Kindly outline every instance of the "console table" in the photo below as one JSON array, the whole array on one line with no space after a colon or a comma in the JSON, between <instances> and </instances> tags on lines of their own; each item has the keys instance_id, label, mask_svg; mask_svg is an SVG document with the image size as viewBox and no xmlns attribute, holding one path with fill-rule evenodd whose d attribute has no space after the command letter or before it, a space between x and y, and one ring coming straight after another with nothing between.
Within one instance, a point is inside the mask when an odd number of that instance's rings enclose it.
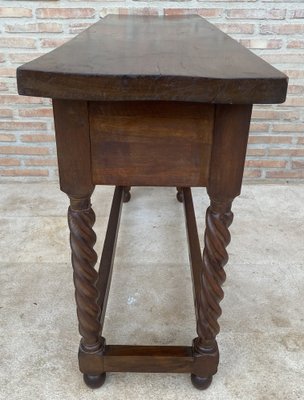
<instances>
[{"instance_id":1,"label":"console table","mask_svg":"<svg viewBox=\"0 0 304 400\"><path fill-rule=\"evenodd\" d=\"M199 16L166 17L148 16L120 16L110 15L54 51L18 68L17 77L19 94L52 98L53 102L60 183L61 190L71 199L68 214L78 320L81 339L79 351L79 365L86 384L92 388L102 386L107 371L154 372L169 372L190 373L192 382L199 390L207 388L217 370L219 355L216 337L219 332L218 318L221 314L220 302L223 297L222 285L225 279L224 265L229 261L226 248L230 241L229 227L233 218L231 207L233 199L240 194L251 114L252 104L285 102L288 78ZM177 199L184 204L196 317L197 336L190 346L135 346L106 344L102 332L110 286L115 248L122 203L130 200L130 187L147 186L172 186L177 188ZM93 248L96 238L93 228L95 216L90 199L95 185L116 185L99 270L95 269L97 255ZM203 255L199 241L190 187L207 187L210 203L207 210Z\"/></svg>"}]
</instances>

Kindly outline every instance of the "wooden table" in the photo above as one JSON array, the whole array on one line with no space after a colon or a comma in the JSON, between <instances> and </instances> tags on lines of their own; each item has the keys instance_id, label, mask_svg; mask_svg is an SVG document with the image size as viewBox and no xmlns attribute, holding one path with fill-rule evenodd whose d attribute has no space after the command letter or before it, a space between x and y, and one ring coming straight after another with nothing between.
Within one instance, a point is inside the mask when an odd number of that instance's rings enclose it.
<instances>
[{"instance_id":1,"label":"wooden table","mask_svg":"<svg viewBox=\"0 0 304 400\"><path fill-rule=\"evenodd\" d=\"M79 350L79 366L88 387L99 387L104 383L106 371L159 372L191 373L192 384L201 390L207 388L217 370L219 355L216 337L219 332L218 318L221 314L220 302L223 297L222 285L225 279L224 265L229 261L226 248L230 241L229 227L233 218L231 208L232 200L240 193L252 106L256 103L282 103L285 99L288 81L286 76L259 58L203 19L197 16L168 17L126 16L111 15L95 24L72 40L50 53L20 67L17 74L19 94L53 98L60 182L60 187L70 198L68 216L79 329L82 337ZM145 346L107 345L102 333L111 277L122 202L130 200L130 186L177 186L177 198L184 203L197 325L197 335L191 346ZM97 255L93 248L96 238L93 228L95 217L90 200L95 185L116 185L99 271L95 270ZM211 201L206 213L205 248L201 254L190 187L205 186Z\"/></svg>"}]
</instances>

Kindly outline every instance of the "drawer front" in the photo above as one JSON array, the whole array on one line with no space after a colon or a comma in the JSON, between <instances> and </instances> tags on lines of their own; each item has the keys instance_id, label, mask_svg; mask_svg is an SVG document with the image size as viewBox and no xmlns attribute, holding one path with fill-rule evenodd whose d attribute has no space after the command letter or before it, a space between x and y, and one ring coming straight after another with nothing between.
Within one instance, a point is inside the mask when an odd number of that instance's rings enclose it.
<instances>
[{"instance_id":1,"label":"drawer front","mask_svg":"<svg viewBox=\"0 0 304 400\"><path fill-rule=\"evenodd\" d=\"M89 107L92 171L93 184L101 184L135 186L149 185L154 186L206 186L208 177L214 117L214 106L205 104L173 102L90 102Z\"/></svg>"}]
</instances>

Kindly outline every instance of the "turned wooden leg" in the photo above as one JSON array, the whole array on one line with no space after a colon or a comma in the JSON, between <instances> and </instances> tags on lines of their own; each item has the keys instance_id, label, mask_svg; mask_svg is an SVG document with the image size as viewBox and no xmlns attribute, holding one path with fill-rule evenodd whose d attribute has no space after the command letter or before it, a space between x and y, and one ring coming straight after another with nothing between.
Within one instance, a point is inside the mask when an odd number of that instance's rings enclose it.
<instances>
[{"instance_id":1,"label":"turned wooden leg","mask_svg":"<svg viewBox=\"0 0 304 400\"><path fill-rule=\"evenodd\" d=\"M233 216L231 209L231 200L223 201L218 201L211 199L211 203L206 213L206 226L204 240L205 246L203 254L203 258L201 278L201 286L200 295L196 302L197 312L197 331L198 337L194 339L193 344L194 356L199 357L209 355L213 355L218 360L218 349L216 341L216 337L220 329L218 322L221 313L220 302L223 298L224 294L222 289L222 285L226 277L225 272L223 268L228 260L228 255L226 248L230 241L230 234L228 228L232 222ZM198 374L192 374L191 379L194 386L199 389L206 389L210 384L212 380L212 376L201 376Z\"/></svg>"},{"instance_id":2,"label":"turned wooden leg","mask_svg":"<svg viewBox=\"0 0 304 400\"><path fill-rule=\"evenodd\" d=\"M125 203L130 201L131 197L131 192L130 194L131 186L124 186L123 191L124 191L123 198L123 202Z\"/></svg>"},{"instance_id":3,"label":"turned wooden leg","mask_svg":"<svg viewBox=\"0 0 304 400\"><path fill-rule=\"evenodd\" d=\"M105 343L104 339L100 335L100 315L101 311L98 302L98 298L99 294L96 285L98 278L98 274L94 267L97 261L97 255L93 248L96 241L96 236L92 228L95 221L95 214L90 203L90 198L85 198L77 199L70 196L70 206L68 210L68 220L70 231L70 242L72 253L73 274L75 287L75 294L80 335L82 336L79 351L80 353L91 354L102 353L104 349ZM104 383L105 377L105 373L98 375L94 375L84 374L84 380L86 384L92 388L100 387Z\"/></svg>"},{"instance_id":4,"label":"turned wooden leg","mask_svg":"<svg viewBox=\"0 0 304 400\"><path fill-rule=\"evenodd\" d=\"M216 339L219 329L218 319L221 314L220 302L223 297L222 285L226 277L223 268L229 259L226 249L230 241L230 234L228 229L233 219L231 208L232 200L240 194L248 137L252 105L239 105L217 104L215 110L215 115L209 176L207 189L211 202L206 214L206 226L204 239L205 245L202 263L200 284L197 288L198 297L196 296L197 331L198 337L193 340L193 350L196 357L208 357L212 358L214 365L218 365L219 354ZM204 389L210 384L212 376L217 370L212 369L209 374L198 368L192 377L193 384L198 388Z\"/></svg>"},{"instance_id":5,"label":"turned wooden leg","mask_svg":"<svg viewBox=\"0 0 304 400\"><path fill-rule=\"evenodd\" d=\"M183 201L183 192L182 187L178 187L176 188L177 190L176 197L178 201L182 203Z\"/></svg>"}]
</instances>

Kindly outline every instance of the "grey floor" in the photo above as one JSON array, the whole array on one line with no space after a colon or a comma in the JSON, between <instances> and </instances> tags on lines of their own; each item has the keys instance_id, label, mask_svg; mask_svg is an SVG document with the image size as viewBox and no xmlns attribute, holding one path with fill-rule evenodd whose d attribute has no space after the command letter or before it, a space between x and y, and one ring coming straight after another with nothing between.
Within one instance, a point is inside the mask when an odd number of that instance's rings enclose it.
<instances>
[{"instance_id":1,"label":"grey floor","mask_svg":"<svg viewBox=\"0 0 304 400\"><path fill-rule=\"evenodd\" d=\"M2 184L0 192L1 212L0 251L0 398L6 400L69 399L142 399L269 400L304 399L304 186L244 185L242 194L234 203L235 220L231 228L232 241L229 247L230 260L226 268L225 298L222 303L221 332L218 337L221 356L218 373L208 391L200 392L193 388L187 375L179 374L143 374L109 373L105 385L96 391L89 390L83 383L77 364L78 335L74 302L66 217L67 200L55 184ZM110 344L165 344L190 345L195 333L195 325L182 205L175 200L175 190L170 188L133 188L131 202L124 205L112 284L104 334ZM100 254L113 188L105 187L96 189L92 202L97 215L96 230L99 238L96 247ZM208 200L204 189L195 189L194 196L201 237L204 226L204 213Z\"/></svg>"}]
</instances>

